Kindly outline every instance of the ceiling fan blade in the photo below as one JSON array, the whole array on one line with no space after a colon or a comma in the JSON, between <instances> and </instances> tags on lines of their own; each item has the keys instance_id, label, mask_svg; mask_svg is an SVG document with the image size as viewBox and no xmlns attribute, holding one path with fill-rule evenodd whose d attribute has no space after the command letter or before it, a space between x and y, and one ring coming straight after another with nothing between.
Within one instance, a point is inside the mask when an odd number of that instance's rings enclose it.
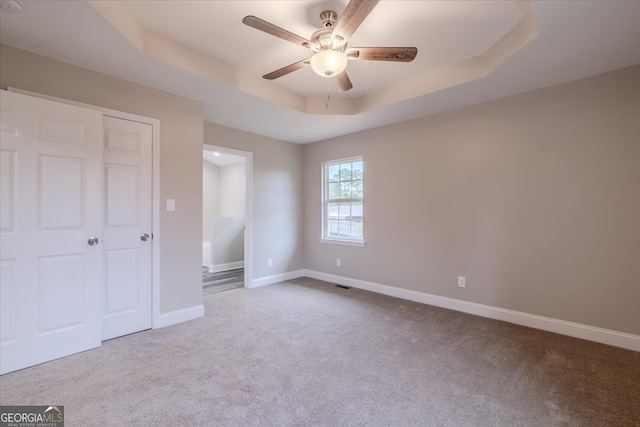
<instances>
[{"instance_id":1,"label":"ceiling fan blade","mask_svg":"<svg viewBox=\"0 0 640 427\"><path fill-rule=\"evenodd\" d=\"M384 61L407 62L411 62L416 57L418 50L416 47L371 47L359 48L348 48L345 53L348 59L355 60L369 60Z\"/></svg>"},{"instance_id":2,"label":"ceiling fan blade","mask_svg":"<svg viewBox=\"0 0 640 427\"><path fill-rule=\"evenodd\" d=\"M348 75L346 71L344 71L336 77L338 77L339 84L342 91L346 91L350 90L353 86Z\"/></svg>"},{"instance_id":3,"label":"ceiling fan blade","mask_svg":"<svg viewBox=\"0 0 640 427\"><path fill-rule=\"evenodd\" d=\"M305 59L289 65L277 70L267 74L263 76L264 79L273 80L280 77L302 68L309 64L310 59Z\"/></svg>"},{"instance_id":4,"label":"ceiling fan blade","mask_svg":"<svg viewBox=\"0 0 640 427\"><path fill-rule=\"evenodd\" d=\"M336 24L331 36L339 35L346 40L348 40L378 3L380 0L351 0L346 7L340 18Z\"/></svg>"},{"instance_id":5,"label":"ceiling fan blade","mask_svg":"<svg viewBox=\"0 0 640 427\"><path fill-rule=\"evenodd\" d=\"M246 25L285 40L304 47L309 48L311 47L311 42L304 38L268 22L254 16L250 15L243 18L242 22Z\"/></svg>"}]
</instances>

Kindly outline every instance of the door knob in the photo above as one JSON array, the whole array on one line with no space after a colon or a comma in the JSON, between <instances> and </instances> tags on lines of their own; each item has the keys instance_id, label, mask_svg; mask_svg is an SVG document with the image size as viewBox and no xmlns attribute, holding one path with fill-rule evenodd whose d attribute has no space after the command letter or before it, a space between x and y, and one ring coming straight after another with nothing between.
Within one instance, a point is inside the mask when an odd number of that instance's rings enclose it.
<instances>
[{"instance_id":1,"label":"door knob","mask_svg":"<svg viewBox=\"0 0 640 427\"><path fill-rule=\"evenodd\" d=\"M140 238L141 238L142 241L148 241L149 239L149 234L145 233L143 234L142 234Z\"/></svg>"},{"instance_id":2,"label":"door knob","mask_svg":"<svg viewBox=\"0 0 640 427\"><path fill-rule=\"evenodd\" d=\"M91 246L97 245L99 243L99 239L96 237L92 237L88 239L87 243Z\"/></svg>"}]
</instances>

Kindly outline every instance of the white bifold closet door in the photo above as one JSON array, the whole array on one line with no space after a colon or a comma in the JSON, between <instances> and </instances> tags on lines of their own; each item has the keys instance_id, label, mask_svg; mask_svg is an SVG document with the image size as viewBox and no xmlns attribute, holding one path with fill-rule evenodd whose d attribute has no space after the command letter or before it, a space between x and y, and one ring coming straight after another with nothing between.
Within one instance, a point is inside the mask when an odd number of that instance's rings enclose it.
<instances>
[{"instance_id":1,"label":"white bifold closet door","mask_svg":"<svg viewBox=\"0 0 640 427\"><path fill-rule=\"evenodd\" d=\"M99 346L101 342L101 322L100 313L102 273L102 250L98 241L102 228L102 164L103 118L100 112L9 92L1 91L0 260L0 372L5 373Z\"/></svg>"},{"instance_id":2,"label":"white bifold closet door","mask_svg":"<svg viewBox=\"0 0 640 427\"><path fill-rule=\"evenodd\" d=\"M96 347L104 340L150 328L152 324L151 238L152 202L151 164L152 130L148 124L108 117L94 110L6 91L1 91L0 168L0 373L6 373Z\"/></svg>"},{"instance_id":3,"label":"white bifold closet door","mask_svg":"<svg viewBox=\"0 0 640 427\"><path fill-rule=\"evenodd\" d=\"M104 280L102 331L102 339L104 340L151 328L152 324L152 232L152 127L148 124L104 116L104 135L103 170L104 188L103 201L105 214L103 228Z\"/></svg>"}]
</instances>

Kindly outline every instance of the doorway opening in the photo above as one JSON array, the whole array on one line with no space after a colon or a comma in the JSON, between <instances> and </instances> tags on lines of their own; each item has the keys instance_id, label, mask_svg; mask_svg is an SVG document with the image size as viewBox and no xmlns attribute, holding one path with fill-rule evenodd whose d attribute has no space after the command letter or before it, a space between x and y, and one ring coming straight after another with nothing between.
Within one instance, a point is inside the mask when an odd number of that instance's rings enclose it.
<instances>
[{"instance_id":1,"label":"doorway opening","mask_svg":"<svg viewBox=\"0 0 640 427\"><path fill-rule=\"evenodd\" d=\"M203 184L202 261L203 293L205 295L229 290L250 285L251 223L251 199L252 153L204 144L203 155Z\"/></svg>"}]
</instances>

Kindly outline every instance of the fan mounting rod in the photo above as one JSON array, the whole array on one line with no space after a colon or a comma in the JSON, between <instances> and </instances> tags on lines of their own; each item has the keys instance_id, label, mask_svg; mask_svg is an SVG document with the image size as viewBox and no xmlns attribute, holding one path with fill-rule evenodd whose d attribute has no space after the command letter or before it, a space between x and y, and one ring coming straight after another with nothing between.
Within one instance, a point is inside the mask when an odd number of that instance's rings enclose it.
<instances>
[{"instance_id":1,"label":"fan mounting rod","mask_svg":"<svg viewBox=\"0 0 640 427\"><path fill-rule=\"evenodd\" d=\"M323 24L324 29L325 28L333 28L338 17L336 12L331 10L325 10L320 14L320 18Z\"/></svg>"}]
</instances>

